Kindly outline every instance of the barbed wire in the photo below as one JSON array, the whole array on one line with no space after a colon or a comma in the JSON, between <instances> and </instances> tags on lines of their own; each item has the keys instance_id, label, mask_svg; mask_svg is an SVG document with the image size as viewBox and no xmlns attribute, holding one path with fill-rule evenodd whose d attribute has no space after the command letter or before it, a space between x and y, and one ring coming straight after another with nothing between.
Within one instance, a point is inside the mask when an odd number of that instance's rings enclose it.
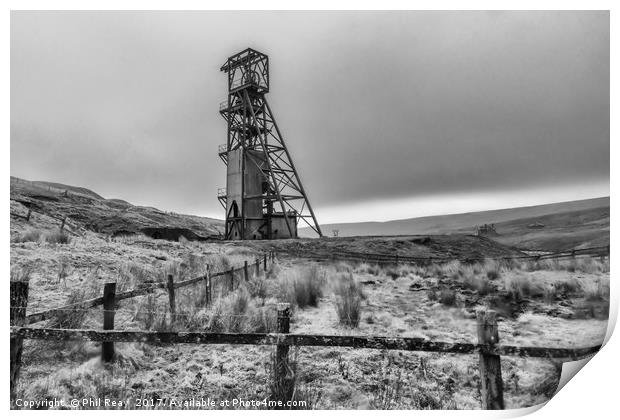
<instances>
[{"instance_id":1,"label":"barbed wire","mask_svg":"<svg viewBox=\"0 0 620 420\"><path fill-rule=\"evenodd\" d=\"M80 309L82 308L53 309L54 312L77 313L77 312L84 313L115 313L115 315L123 314L136 316L144 314L155 315L172 315L176 317L195 317L199 315L201 310L215 309L211 306L209 307L196 307L197 312L175 312L173 313L168 310L162 311L143 311L145 310L136 311L129 308L106 309L94 308ZM252 318L257 315L235 314L216 313L207 314L211 317L224 317L247 318ZM10 307L10 309L24 309L28 307ZM55 318L53 316L44 320L44 322ZM124 313L120 311L124 309Z\"/></svg>"}]
</instances>

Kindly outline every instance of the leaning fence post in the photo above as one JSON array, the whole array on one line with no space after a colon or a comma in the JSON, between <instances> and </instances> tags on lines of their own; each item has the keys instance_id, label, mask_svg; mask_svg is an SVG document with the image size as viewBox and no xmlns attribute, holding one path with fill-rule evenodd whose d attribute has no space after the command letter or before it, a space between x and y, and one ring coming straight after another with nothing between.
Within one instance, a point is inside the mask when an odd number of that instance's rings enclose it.
<instances>
[{"instance_id":1,"label":"leaning fence post","mask_svg":"<svg viewBox=\"0 0 620 420\"><path fill-rule=\"evenodd\" d=\"M260 259L257 258L255 262L256 270L256 276L259 276L260 274Z\"/></svg>"},{"instance_id":2,"label":"leaning fence post","mask_svg":"<svg viewBox=\"0 0 620 420\"><path fill-rule=\"evenodd\" d=\"M29 283L22 281L12 281L10 284L10 326L22 327L25 323L26 312L28 300L28 291ZM23 347L23 338L19 337L11 337L10 342L10 399L14 398L20 370L21 366L21 359Z\"/></svg>"},{"instance_id":3,"label":"leaning fence post","mask_svg":"<svg viewBox=\"0 0 620 420\"><path fill-rule=\"evenodd\" d=\"M212 284L213 277L211 272L209 272L208 275L208 286L209 298L209 302L212 303L213 301L213 282Z\"/></svg>"},{"instance_id":4,"label":"leaning fence post","mask_svg":"<svg viewBox=\"0 0 620 420\"><path fill-rule=\"evenodd\" d=\"M500 355L491 354L487 349L480 349L479 364L481 383L481 390L482 408L489 410L504 410L503 387L501 371ZM499 341L498 327L495 311L482 309L477 311L477 322L478 340L479 344L487 346L495 346Z\"/></svg>"},{"instance_id":5,"label":"leaning fence post","mask_svg":"<svg viewBox=\"0 0 620 420\"><path fill-rule=\"evenodd\" d=\"M246 261L244 261L244 279L246 283L249 281L249 275L248 266L248 262Z\"/></svg>"},{"instance_id":6,"label":"leaning fence post","mask_svg":"<svg viewBox=\"0 0 620 420\"><path fill-rule=\"evenodd\" d=\"M169 301L171 317L171 323L174 323L176 319L176 309L175 298L174 283L174 279L172 274L168 274L167 281L167 286L169 297Z\"/></svg>"},{"instance_id":7,"label":"leaning fence post","mask_svg":"<svg viewBox=\"0 0 620 420\"><path fill-rule=\"evenodd\" d=\"M115 303L115 299L116 283L104 283L103 300L103 330L114 330ZM114 342L102 342L102 362L113 362L115 350L114 348Z\"/></svg>"},{"instance_id":8,"label":"leaning fence post","mask_svg":"<svg viewBox=\"0 0 620 420\"><path fill-rule=\"evenodd\" d=\"M210 267L208 263L207 265L207 273L205 277L205 302L207 307L211 302L210 291L210 280L211 282Z\"/></svg>"},{"instance_id":9,"label":"leaning fence post","mask_svg":"<svg viewBox=\"0 0 620 420\"><path fill-rule=\"evenodd\" d=\"M289 388L286 383L288 375L288 360L289 346L278 344L276 348L276 354L274 371L277 388L282 391L281 397L284 397L287 401L291 399L292 395L284 395L289 393ZM290 303L277 303L277 332L281 334L288 334L290 331Z\"/></svg>"},{"instance_id":10,"label":"leaning fence post","mask_svg":"<svg viewBox=\"0 0 620 420\"><path fill-rule=\"evenodd\" d=\"M63 231L66 221L66 218L68 217L65 216L62 221L60 228L60 231Z\"/></svg>"}]
</instances>

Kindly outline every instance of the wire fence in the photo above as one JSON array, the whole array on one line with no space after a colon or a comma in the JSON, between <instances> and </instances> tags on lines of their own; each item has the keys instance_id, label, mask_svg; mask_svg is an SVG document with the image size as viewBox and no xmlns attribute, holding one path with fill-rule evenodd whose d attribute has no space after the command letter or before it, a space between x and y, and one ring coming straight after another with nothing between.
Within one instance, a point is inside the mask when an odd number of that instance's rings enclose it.
<instances>
[{"instance_id":1,"label":"wire fence","mask_svg":"<svg viewBox=\"0 0 620 420\"><path fill-rule=\"evenodd\" d=\"M594 247L573 249L565 251L546 253L541 252L533 255L507 255L495 256L473 255L468 257L448 256L443 257L431 256L418 256L391 254L367 253L337 250L330 250L329 255L308 250L301 251L283 249L282 253L299 258L310 259L318 261L332 261L345 260L359 262L382 264L422 264L445 263L453 261L457 261L463 263L470 263L481 262L485 260L495 260L508 261L512 260L523 261L536 261L550 259L560 259L580 257L605 257L610 255L610 245Z\"/></svg>"},{"instance_id":2,"label":"wire fence","mask_svg":"<svg viewBox=\"0 0 620 420\"><path fill-rule=\"evenodd\" d=\"M20 369L23 339L74 341L93 341L102 343L102 360L109 363L114 360L114 342L136 342L152 344L237 345L275 346L274 383L284 384L289 374L289 350L290 346L303 347L344 347L358 349L391 350L462 354L479 354L480 388L482 408L491 409L504 409L503 383L500 357L524 357L569 360L578 360L596 353L601 348L600 344L583 348L559 348L500 345L497 319L494 311L478 310L477 316L478 342L447 342L407 337L390 337L382 336L290 334L290 304L278 304L275 311L276 333L230 333L191 331L186 332L164 331L114 330L114 305L103 311L104 330L53 328L36 328L21 326L25 318L18 313L28 305L18 302L27 297L27 283L11 282L11 396L13 397ZM236 315L225 315L232 318Z\"/></svg>"},{"instance_id":3,"label":"wire fence","mask_svg":"<svg viewBox=\"0 0 620 420\"><path fill-rule=\"evenodd\" d=\"M208 269L206 274L176 283L169 273L167 282L153 282L135 289L116 293L116 283L105 283L103 296L26 315L28 308L28 282L11 282L11 395L13 395L20 371L23 339L54 340L84 340L101 342L102 361L107 362L114 360L114 342L140 342L154 344L200 344L259 345L275 346L279 365L287 366L289 346L340 347L466 354L480 353L481 400L484 409L504 409L500 357L529 357L570 360L579 360L600 350L601 344L584 348L559 348L500 345L495 311L482 310L477 312L478 342L446 342L407 337L295 334L290 334L290 309L288 304L278 304L276 308L266 308L272 311L270 321L276 332L249 333L190 331L172 331L175 329L201 325L190 322L199 316L196 311L178 310L176 291L192 285L204 286L205 306L213 302L214 279L219 277L221 290L234 291L236 273L242 272L244 280L248 281L253 273L267 272L269 263L273 267L276 252L272 251L253 261L247 261L241 266L213 273ZM415 263L422 261L447 262L455 258L421 258L347 252L334 252L327 261L349 260L390 264ZM151 294L161 290L169 297L168 305L151 309L142 307L135 308L119 307L121 301ZM609 256L609 246L580 249L551 254L519 256L518 259L572 258L596 255ZM208 313L209 322L215 324L224 320L232 322L253 319L253 315L221 313ZM101 314L103 329L78 329L80 319L89 314ZM156 331L131 330L137 320L144 317L160 319L150 321ZM52 319L51 327L34 328L27 325ZM287 369L276 369L277 380L284 381ZM516 259L513 255L493 259ZM459 261L470 263L476 260L468 258ZM305 258L317 259L306 253ZM89 323L98 323L91 319Z\"/></svg>"}]
</instances>

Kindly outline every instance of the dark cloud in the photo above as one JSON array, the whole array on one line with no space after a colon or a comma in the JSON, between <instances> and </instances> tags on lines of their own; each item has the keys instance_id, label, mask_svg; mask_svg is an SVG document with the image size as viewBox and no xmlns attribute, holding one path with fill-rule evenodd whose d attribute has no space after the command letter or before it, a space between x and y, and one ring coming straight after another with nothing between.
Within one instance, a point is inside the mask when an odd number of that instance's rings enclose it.
<instances>
[{"instance_id":1,"label":"dark cloud","mask_svg":"<svg viewBox=\"0 0 620 420\"><path fill-rule=\"evenodd\" d=\"M218 103L226 97L226 81L219 68L227 56L250 45L270 55L273 91L267 96L317 212L343 203L486 190L521 190L528 186L564 187L580 181L609 181L609 13L598 12L13 12L11 16L11 174L31 179L51 180L90 187L103 195L179 211L222 217L214 192L225 183L224 167L217 156L217 145L225 141L225 124L218 113Z\"/></svg>"}]
</instances>

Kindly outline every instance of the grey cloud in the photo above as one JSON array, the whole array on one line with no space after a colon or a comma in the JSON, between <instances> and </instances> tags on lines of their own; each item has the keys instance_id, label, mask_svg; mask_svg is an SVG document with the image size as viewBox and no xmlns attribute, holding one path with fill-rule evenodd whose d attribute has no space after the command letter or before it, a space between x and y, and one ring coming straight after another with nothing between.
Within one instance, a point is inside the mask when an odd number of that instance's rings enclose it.
<instances>
[{"instance_id":1,"label":"grey cloud","mask_svg":"<svg viewBox=\"0 0 620 420\"><path fill-rule=\"evenodd\" d=\"M216 109L227 93L225 78L218 70L228 55L250 46L271 55L272 92L267 96L318 214L322 206L380 198L400 198L452 191L514 189L530 185L565 185L578 180L609 180L609 14L605 12L11 12L11 171L12 175L87 186L104 195L173 210L210 215L221 214L214 191L224 184L224 167L217 157L217 145L225 141L225 124Z\"/></svg>"}]
</instances>

